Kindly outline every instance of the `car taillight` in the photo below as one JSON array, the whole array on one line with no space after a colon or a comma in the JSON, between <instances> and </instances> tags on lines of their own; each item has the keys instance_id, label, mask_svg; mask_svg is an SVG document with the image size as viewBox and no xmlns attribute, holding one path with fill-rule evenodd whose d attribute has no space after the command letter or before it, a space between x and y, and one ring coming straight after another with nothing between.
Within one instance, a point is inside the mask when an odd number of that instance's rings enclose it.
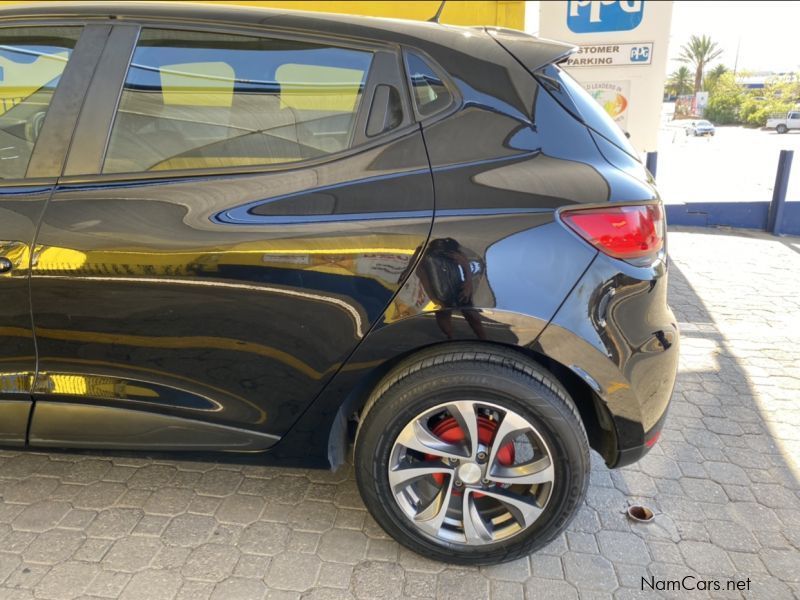
<instances>
[{"instance_id":1,"label":"car taillight","mask_svg":"<svg viewBox=\"0 0 800 600\"><path fill-rule=\"evenodd\" d=\"M571 210L562 212L561 217L565 224L581 237L607 255L624 260L633 259L654 255L663 247L664 233L664 221L661 206L657 204L634 206L613 206L581 210Z\"/></svg>"}]
</instances>

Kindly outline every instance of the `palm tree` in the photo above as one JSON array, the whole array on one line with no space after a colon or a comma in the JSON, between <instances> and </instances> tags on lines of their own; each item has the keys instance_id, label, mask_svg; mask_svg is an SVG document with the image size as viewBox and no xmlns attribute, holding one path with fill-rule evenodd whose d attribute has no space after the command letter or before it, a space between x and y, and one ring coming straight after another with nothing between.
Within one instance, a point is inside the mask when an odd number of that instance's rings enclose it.
<instances>
[{"instance_id":1,"label":"palm tree","mask_svg":"<svg viewBox=\"0 0 800 600\"><path fill-rule=\"evenodd\" d=\"M695 69L694 86L694 93L700 92L705 67L711 62L722 54L722 49L717 46L717 43L712 41L710 37L705 34L699 37L695 35L691 36L689 42L681 47L680 61L693 65Z\"/></svg>"},{"instance_id":2,"label":"palm tree","mask_svg":"<svg viewBox=\"0 0 800 600\"><path fill-rule=\"evenodd\" d=\"M712 91L722 75L723 75L729 71L727 67L722 64L718 64L706 74L704 81L704 86L706 90L710 92Z\"/></svg>"},{"instance_id":3,"label":"palm tree","mask_svg":"<svg viewBox=\"0 0 800 600\"><path fill-rule=\"evenodd\" d=\"M690 93L692 89L692 74L688 67L684 66L681 66L670 75L667 81L667 87L669 91L676 96L684 95Z\"/></svg>"}]
</instances>

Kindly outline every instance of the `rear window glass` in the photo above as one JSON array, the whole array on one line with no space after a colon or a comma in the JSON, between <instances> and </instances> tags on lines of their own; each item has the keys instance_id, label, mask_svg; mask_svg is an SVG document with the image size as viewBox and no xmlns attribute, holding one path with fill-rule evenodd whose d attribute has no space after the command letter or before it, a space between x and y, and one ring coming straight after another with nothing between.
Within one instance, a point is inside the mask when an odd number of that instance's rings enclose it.
<instances>
[{"instance_id":1,"label":"rear window glass","mask_svg":"<svg viewBox=\"0 0 800 600\"><path fill-rule=\"evenodd\" d=\"M431 65L418 54L411 52L406 52L406 59L407 69L417 111L421 117L429 117L450 105L452 97L441 77Z\"/></svg>"},{"instance_id":2,"label":"rear window glass","mask_svg":"<svg viewBox=\"0 0 800 600\"><path fill-rule=\"evenodd\" d=\"M578 82L567 73L555 65L551 64L538 72L538 79L543 83L545 88L552 93L561 104L589 127L634 157L638 158L638 154L628 139L626 135L605 110Z\"/></svg>"},{"instance_id":3,"label":"rear window glass","mask_svg":"<svg viewBox=\"0 0 800 600\"><path fill-rule=\"evenodd\" d=\"M290 163L340 152L352 147L357 113L372 58L371 52L301 41L188 31L144 29L134 52L114 123L103 172L112 173L207 168Z\"/></svg>"}]
</instances>

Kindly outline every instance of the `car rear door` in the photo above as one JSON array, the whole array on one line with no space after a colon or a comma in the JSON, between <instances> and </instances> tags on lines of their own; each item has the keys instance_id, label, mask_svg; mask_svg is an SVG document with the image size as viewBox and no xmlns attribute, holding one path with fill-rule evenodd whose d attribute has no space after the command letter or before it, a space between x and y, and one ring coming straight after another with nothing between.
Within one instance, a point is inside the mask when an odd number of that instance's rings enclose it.
<instances>
[{"instance_id":1,"label":"car rear door","mask_svg":"<svg viewBox=\"0 0 800 600\"><path fill-rule=\"evenodd\" d=\"M419 127L413 123L397 48L374 43L242 28L123 23L114 26L83 106L64 174L43 216L31 278L32 305L40 356L29 442L35 446L146 448L263 449L275 444L336 372L395 295L427 239L433 212L432 181Z\"/></svg>"},{"instance_id":2,"label":"car rear door","mask_svg":"<svg viewBox=\"0 0 800 600\"><path fill-rule=\"evenodd\" d=\"M110 28L72 22L28 23L22 20L0 22L0 299L0 445L24 445L31 406L31 393L36 371L36 350L31 319L29 289L30 263L35 235L42 213L60 174L78 113L96 61L106 41Z\"/></svg>"}]
</instances>

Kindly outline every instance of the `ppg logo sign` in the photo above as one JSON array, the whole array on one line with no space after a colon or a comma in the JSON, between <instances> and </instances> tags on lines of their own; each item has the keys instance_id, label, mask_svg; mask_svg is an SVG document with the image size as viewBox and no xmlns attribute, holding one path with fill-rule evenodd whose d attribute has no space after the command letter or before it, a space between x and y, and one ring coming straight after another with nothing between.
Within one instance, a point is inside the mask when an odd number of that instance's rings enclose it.
<instances>
[{"instance_id":1,"label":"ppg logo sign","mask_svg":"<svg viewBox=\"0 0 800 600\"><path fill-rule=\"evenodd\" d=\"M570 30L576 33L587 33L621 31L626 31L634 29L642 22L645 0L568 0L567 24Z\"/></svg>"}]
</instances>

